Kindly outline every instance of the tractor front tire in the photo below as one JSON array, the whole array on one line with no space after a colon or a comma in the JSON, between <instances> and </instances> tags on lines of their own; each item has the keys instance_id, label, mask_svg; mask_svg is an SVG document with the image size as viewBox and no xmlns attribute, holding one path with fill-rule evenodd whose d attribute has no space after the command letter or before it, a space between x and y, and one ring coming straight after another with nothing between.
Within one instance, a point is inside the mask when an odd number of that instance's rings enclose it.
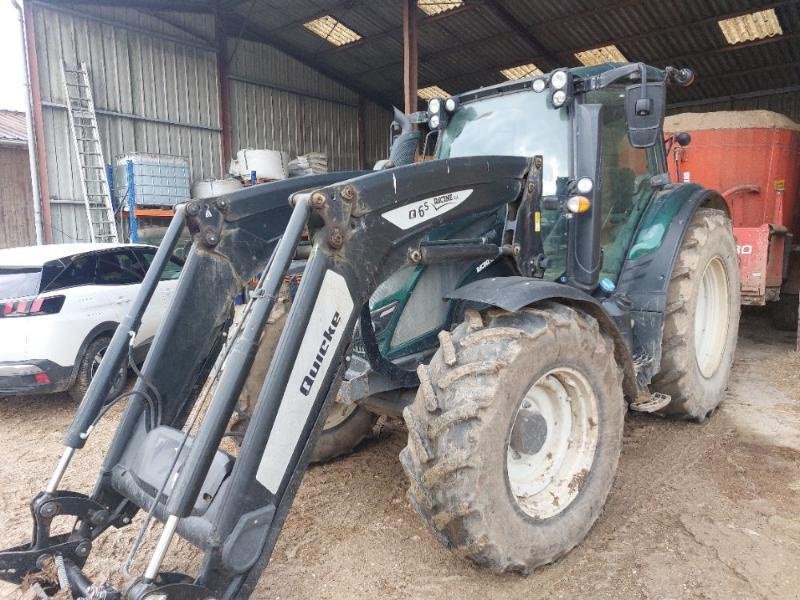
<instances>
[{"instance_id":1,"label":"tractor front tire","mask_svg":"<svg viewBox=\"0 0 800 600\"><path fill-rule=\"evenodd\" d=\"M311 458L311 462L324 462L349 453L372 432L378 416L359 405L354 404L346 405L336 402L331 407L325 424L317 439ZM237 435L237 442L240 443L254 408L277 344L286 322L290 306L288 288L284 285L259 342L258 350L239 399L235 420L231 428Z\"/></svg>"},{"instance_id":2,"label":"tractor front tire","mask_svg":"<svg viewBox=\"0 0 800 600\"><path fill-rule=\"evenodd\" d=\"M420 385L415 401L403 410L409 439L399 458L410 481L409 500L439 539L458 554L495 571L527 573L562 556L583 540L600 514L614 479L621 447L625 408L619 367L615 363L613 341L601 332L595 318L566 306L551 303L513 313L491 309L486 316L467 310L466 320L453 331L440 333L440 345L429 366L419 366Z\"/></svg>"},{"instance_id":3,"label":"tractor front tire","mask_svg":"<svg viewBox=\"0 0 800 600\"><path fill-rule=\"evenodd\" d=\"M671 402L660 411L664 415L703 422L714 411L722 400L728 383L736 347L740 312L739 265L730 221L723 211L702 207L695 214L682 243L667 292L666 316L664 322L660 372L653 378L652 390L671 396Z\"/></svg>"}]
</instances>

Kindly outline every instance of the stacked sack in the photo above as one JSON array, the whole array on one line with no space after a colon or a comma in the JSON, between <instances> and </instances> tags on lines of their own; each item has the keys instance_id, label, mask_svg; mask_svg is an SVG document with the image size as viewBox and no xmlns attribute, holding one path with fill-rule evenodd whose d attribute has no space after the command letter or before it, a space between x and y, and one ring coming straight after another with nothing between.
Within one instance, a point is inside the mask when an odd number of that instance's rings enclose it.
<instances>
[{"instance_id":1,"label":"stacked sack","mask_svg":"<svg viewBox=\"0 0 800 600\"><path fill-rule=\"evenodd\" d=\"M289 162L288 171L290 177L302 176L326 173L328 172L327 157L325 153L311 152L297 157Z\"/></svg>"}]
</instances>

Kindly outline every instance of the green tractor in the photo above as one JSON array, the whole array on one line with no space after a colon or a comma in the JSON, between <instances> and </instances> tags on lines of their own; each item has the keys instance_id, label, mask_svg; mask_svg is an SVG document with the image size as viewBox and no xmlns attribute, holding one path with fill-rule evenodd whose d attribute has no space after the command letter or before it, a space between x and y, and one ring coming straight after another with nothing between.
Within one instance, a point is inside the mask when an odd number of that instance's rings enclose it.
<instances>
[{"instance_id":1,"label":"green tractor","mask_svg":"<svg viewBox=\"0 0 800 600\"><path fill-rule=\"evenodd\" d=\"M308 463L347 453L369 432L378 414L403 415L409 439L400 459L409 479L409 500L439 539L459 553L492 570L526 573L561 557L583 539L599 515L616 474L626 409L702 422L723 399L733 360L739 320L738 263L726 204L718 193L693 184L670 184L662 129L667 84L689 85L691 71L625 64L569 69L430 101L427 112L396 116L391 156L372 172L329 174L265 184L180 208L128 316L120 326L66 436L64 453L46 488L33 499L34 541L0 553L0 577L13 581L38 568L46 556L58 556L73 589L85 594L94 586L81 571L94 539L107 528L126 526L141 507L165 525L145 571L132 579L122 593L104 587L108 598L248 598L268 560ZM63 473L105 410L105 400L152 292L185 223L194 239L170 313L154 341L91 497L58 489ZM225 345L208 407L195 412L199 391L221 346L234 292L254 275L261 275L237 329ZM175 534L204 550L203 565L195 575L165 574L160 569ZM50 536L50 518L66 511L79 522L68 536ZM279 293L297 258L302 259L302 279L290 303ZM240 447L235 456L219 447L237 410ZM313 242L300 243L306 226ZM203 414L196 430L191 414Z\"/></svg>"}]
</instances>

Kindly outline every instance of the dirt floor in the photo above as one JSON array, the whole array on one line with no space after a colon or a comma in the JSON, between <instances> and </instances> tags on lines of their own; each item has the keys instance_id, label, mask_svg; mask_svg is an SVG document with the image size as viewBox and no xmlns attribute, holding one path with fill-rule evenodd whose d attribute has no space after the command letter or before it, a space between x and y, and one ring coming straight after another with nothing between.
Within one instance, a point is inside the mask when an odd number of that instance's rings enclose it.
<instances>
[{"instance_id":1,"label":"dirt floor","mask_svg":"<svg viewBox=\"0 0 800 600\"><path fill-rule=\"evenodd\" d=\"M603 598L626 599L728 598L800 599L800 358L791 352L792 335L774 332L760 316L745 316L730 391L720 410L703 425L667 421L645 416L629 415L619 472L605 511L584 543L558 562L528 577L491 575L452 555L435 540L406 503L405 481L397 456L404 444L403 426L392 421L351 456L308 471L273 558L254 597L276 599L458 598L469 599ZM44 398L7 398L0 400L0 445L8 458L0 463L0 545L8 546L29 536L28 498L44 485L60 450L60 437L76 406L64 396ZM87 568L94 574L108 572L127 551L133 529L107 533L96 545ZM64 486L87 491L99 463L99 454L84 451ZM166 566L177 567L196 561L196 554L182 544ZM101 448L110 436L113 418L92 439L91 448Z\"/></svg>"}]
</instances>

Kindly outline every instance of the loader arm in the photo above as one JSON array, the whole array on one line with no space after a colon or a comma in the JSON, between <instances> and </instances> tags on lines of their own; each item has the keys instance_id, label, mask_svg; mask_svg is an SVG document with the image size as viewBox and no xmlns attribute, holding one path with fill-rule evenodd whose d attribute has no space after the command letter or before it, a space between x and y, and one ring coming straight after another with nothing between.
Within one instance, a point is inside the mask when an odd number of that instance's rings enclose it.
<instances>
[{"instance_id":1,"label":"loader arm","mask_svg":"<svg viewBox=\"0 0 800 600\"><path fill-rule=\"evenodd\" d=\"M74 587L86 596L91 583L79 572L97 535L111 525L124 526L141 507L165 524L145 572L130 582L123 593L107 589L107 598L248 598L269 558L310 458L310 454L340 382L354 327L363 306L383 279L410 262L457 259L463 252L471 256L515 255L516 221L520 202L537 201L541 194L541 158L467 157L406 166L353 177L338 174L262 186L269 191L234 194L186 206L186 221L196 241L178 285L169 319L162 324L107 455L91 497L73 511L79 524L66 539L48 537L53 501L71 493L56 489L74 451L83 445L99 415L111 376L124 358L125 343L138 324L135 313L147 304L146 290L116 334L117 352L106 357L66 437L66 450L47 489L32 501L36 535L33 543L0 554L0 577L13 581L38 568L40 557L61 554ZM306 224L314 242L302 280L249 423L238 456L234 457L218 449L270 312ZM273 247L269 267L262 275L240 331L230 348L211 399L194 436L182 430L215 354L236 287L255 273ZM476 213L494 211L508 205L507 232L496 245L483 243L425 246L424 238L431 229ZM203 564L196 576L168 577L159 571L175 532L206 552ZM286 230L276 246L275 224ZM151 270L164 269L157 257Z\"/></svg>"}]
</instances>

